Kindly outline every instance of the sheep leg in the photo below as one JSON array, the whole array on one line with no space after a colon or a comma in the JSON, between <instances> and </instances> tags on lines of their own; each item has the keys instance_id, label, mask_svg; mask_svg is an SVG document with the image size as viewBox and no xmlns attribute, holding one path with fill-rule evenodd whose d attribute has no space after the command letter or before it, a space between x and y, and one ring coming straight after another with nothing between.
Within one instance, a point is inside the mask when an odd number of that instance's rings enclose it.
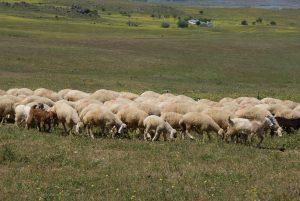
<instances>
[{"instance_id":1,"label":"sheep leg","mask_svg":"<svg viewBox=\"0 0 300 201\"><path fill-rule=\"evenodd\" d=\"M152 140L152 141L156 141L158 138L160 134L160 130L158 129L157 128L154 136Z\"/></svg>"},{"instance_id":2,"label":"sheep leg","mask_svg":"<svg viewBox=\"0 0 300 201\"><path fill-rule=\"evenodd\" d=\"M92 130L90 126L88 129L89 131L90 136L93 140L95 138Z\"/></svg>"},{"instance_id":3,"label":"sheep leg","mask_svg":"<svg viewBox=\"0 0 300 201\"><path fill-rule=\"evenodd\" d=\"M257 147L261 147L261 144L264 138L263 135L258 135L258 136L260 140L258 144L257 143Z\"/></svg>"},{"instance_id":4,"label":"sheep leg","mask_svg":"<svg viewBox=\"0 0 300 201\"><path fill-rule=\"evenodd\" d=\"M65 123L62 123L62 124L64 128L65 134L69 134L68 133Z\"/></svg>"},{"instance_id":5,"label":"sheep leg","mask_svg":"<svg viewBox=\"0 0 300 201\"><path fill-rule=\"evenodd\" d=\"M163 132L163 137L164 141L167 141L167 136L166 132Z\"/></svg>"},{"instance_id":6,"label":"sheep leg","mask_svg":"<svg viewBox=\"0 0 300 201\"><path fill-rule=\"evenodd\" d=\"M146 127L145 131L144 129L144 140L147 141L149 134L150 136L149 131L149 127Z\"/></svg>"},{"instance_id":7,"label":"sheep leg","mask_svg":"<svg viewBox=\"0 0 300 201\"><path fill-rule=\"evenodd\" d=\"M189 138L194 140L194 137L190 134L191 128L190 126L186 126L186 130L185 133Z\"/></svg>"}]
</instances>

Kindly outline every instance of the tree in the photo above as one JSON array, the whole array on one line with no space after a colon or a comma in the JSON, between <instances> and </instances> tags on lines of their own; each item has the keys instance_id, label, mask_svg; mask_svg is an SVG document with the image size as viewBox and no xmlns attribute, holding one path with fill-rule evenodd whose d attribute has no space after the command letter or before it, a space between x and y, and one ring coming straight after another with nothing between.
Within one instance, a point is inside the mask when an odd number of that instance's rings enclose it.
<instances>
[{"instance_id":1,"label":"tree","mask_svg":"<svg viewBox=\"0 0 300 201\"><path fill-rule=\"evenodd\" d=\"M248 22L246 20L242 20L241 23L241 25L248 25Z\"/></svg>"},{"instance_id":2,"label":"tree","mask_svg":"<svg viewBox=\"0 0 300 201\"><path fill-rule=\"evenodd\" d=\"M169 28L170 26L171 25L167 22L162 22L161 27L164 28Z\"/></svg>"},{"instance_id":3,"label":"tree","mask_svg":"<svg viewBox=\"0 0 300 201\"><path fill-rule=\"evenodd\" d=\"M180 20L177 22L177 26L180 28L187 28L188 26L188 22L185 20Z\"/></svg>"}]
</instances>

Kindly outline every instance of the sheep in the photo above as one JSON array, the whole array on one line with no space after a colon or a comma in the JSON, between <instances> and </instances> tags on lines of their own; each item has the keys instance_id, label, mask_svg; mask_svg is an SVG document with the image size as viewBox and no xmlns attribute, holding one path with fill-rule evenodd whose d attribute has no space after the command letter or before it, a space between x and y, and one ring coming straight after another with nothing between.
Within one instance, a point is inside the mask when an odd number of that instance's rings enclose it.
<instances>
[{"instance_id":1,"label":"sheep","mask_svg":"<svg viewBox=\"0 0 300 201\"><path fill-rule=\"evenodd\" d=\"M34 92L34 95L48 98L55 102L56 102L62 99L62 97L58 95L59 94L51 90L43 88L38 88L40 89L36 89Z\"/></svg>"},{"instance_id":2,"label":"sheep","mask_svg":"<svg viewBox=\"0 0 300 201\"><path fill-rule=\"evenodd\" d=\"M242 109L235 112L235 116L239 118L245 118L250 120L254 120L263 122L267 116L273 117L272 113L269 111L259 107L251 106ZM281 128L282 129L278 123L275 118L271 118L274 120L274 125L271 130L270 134L273 136L276 129L276 132L280 132Z\"/></svg>"},{"instance_id":3,"label":"sheep","mask_svg":"<svg viewBox=\"0 0 300 201\"><path fill-rule=\"evenodd\" d=\"M257 145L259 148L264 138L264 131L269 128L272 128L274 125L273 121L274 121L271 116L266 116L263 121L251 121L248 119L240 118L228 119L229 123L229 126L225 135L227 140L229 136L239 135L241 134L247 137L243 140L246 142L249 135L251 138L251 142L254 135L258 136L260 140ZM282 134L281 131L277 133L281 138Z\"/></svg>"},{"instance_id":4,"label":"sheep","mask_svg":"<svg viewBox=\"0 0 300 201\"><path fill-rule=\"evenodd\" d=\"M77 101L81 99L89 97L90 95L91 94L87 93L77 90L71 90L67 92L63 97L65 100L72 101Z\"/></svg>"},{"instance_id":5,"label":"sheep","mask_svg":"<svg viewBox=\"0 0 300 201\"><path fill-rule=\"evenodd\" d=\"M203 111L203 113L208 115L225 131L226 131L228 126L228 118L231 116L233 116L233 114L221 108L213 107L215 108L210 108Z\"/></svg>"},{"instance_id":6,"label":"sheep","mask_svg":"<svg viewBox=\"0 0 300 201\"><path fill-rule=\"evenodd\" d=\"M224 131L211 117L206 114L195 112L189 112L183 116L179 123L181 127L184 132L190 139L194 139L194 138L190 133L191 130L193 130L200 134L203 134L203 132L206 132L208 136L209 140L211 139L210 132L216 132L219 136L223 137L224 133ZM181 136L184 138L184 135Z\"/></svg>"},{"instance_id":7,"label":"sheep","mask_svg":"<svg viewBox=\"0 0 300 201\"><path fill-rule=\"evenodd\" d=\"M199 99L197 102L197 103L202 104L204 104L208 106L216 106L217 102L206 99Z\"/></svg>"},{"instance_id":8,"label":"sheep","mask_svg":"<svg viewBox=\"0 0 300 201\"><path fill-rule=\"evenodd\" d=\"M265 99L264 97L261 101L261 103L270 104L280 104L282 101L278 99L267 97Z\"/></svg>"},{"instance_id":9,"label":"sheep","mask_svg":"<svg viewBox=\"0 0 300 201\"><path fill-rule=\"evenodd\" d=\"M161 94L151 91L147 91L143 92L140 96L141 97L147 97L158 98Z\"/></svg>"},{"instance_id":10,"label":"sheep","mask_svg":"<svg viewBox=\"0 0 300 201\"><path fill-rule=\"evenodd\" d=\"M179 123L183 116L183 115L178 113L172 112L165 112L167 113L162 113L161 116L162 119L170 124L174 129L179 130L181 129L181 127Z\"/></svg>"},{"instance_id":11,"label":"sheep","mask_svg":"<svg viewBox=\"0 0 300 201\"><path fill-rule=\"evenodd\" d=\"M277 122L278 122L278 123L283 129L285 131L288 133L291 133L293 128L295 130L296 130L300 129L300 118L294 118L278 117L279 116L275 117Z\"/></svg>"},{"instance_id":12,"label":"sheep","mask_svg":"<svg viewBox=\"0 0 300 201\"><path fill-rule=\"evenodd\" d=\"M139 97L139 95L129 92L120 92L119 95L120 98L126 98L124 99L134 100Z\"/></svg>"},{"instance_id":13,"label":"sheep","mask_svg":"<svg viewBox=\"0 0 300 201\"><path fill-rule=\"evenodd\" d=\"M51 128L51 123L57 119L57 116L52 112L48 112L42 109L38 108L35 107L37 106L32 106L34 107L31 107L28 118L27 117L26 124L28 129L34 124L36 124L40 132L42 131L41 126L42 126L44 131L49 132L50 132ZM46 130L46 126L47 124L48 128Z\"/></svg>"},{"instance_id":14,"label":"sheep","mask_svg":"<svg viewBox=\"0 0 300 201\"><path fill-rule=\"evenodd\" d=\"M13 99L9 98L0 98L0 114L1 124L3 124L4 120L7 120L9 118L14 118L15 114L14 107L15 109L14 105L15 103Z\"/></svg>"},{"instance_id":15,"label":"sheep","mask_svg":"<svg viewBox=\"0 0 300 201\"><path fill-rule=\"evenodd\" d=\"M117 114L122 108L127 107L131 104L129 101L123 101L119 99L120 100L113 100L107 101L104 103L104 107L105 106L115 114Z\"/></svg>"},{"instance_id":16,"label":"sheep","mask_svg":"<svg viewBox=\"0 0 300 201\"><path fill-rule=\"evenodd\" d=\"M19 88L12 88L14 89L9 89L6 93L9 95L15 95L13 96L23 95L30 96L28 95L33 95L33 91L30 89L26 88L22 88L18 89Z\"/></svg>"},{"instance_id":17,"label":"sheep","mask_svg":"<svg viewBox=\"0 0 300 201\"><path fill-rule=\"evenodd\" d=\"M54 102L51 100L45 97L35 96L37 95L32 95L30 96L29 96L22 100L17 103L18 106L18 104L21 105L25 105L32 102L43 103L51 107L54 105Z\"/></svg>"},{"instance_id":18,"label":"sheep","mask_svg":"<svg viewBox=\"0 0 300 201\"><path fill-rule=\"evenodd\" d=\"M59 122L63 124L64 130L66 134L71 133L73 128L79 121L80 120L78 115L75 109L66 103L64 102L57 102L53 107L48 110L48 112L52 112L56 115ZM69 129L68 131L66 127L66 126L66 124Z\"/></svg>"},{"instance_id":19,"label":"sheep","mask_svg":"<svg viewBox=\"0 0 300 201\"><path fill-rule=\"evenodd\" d=\"M8 94L6 92L6 91L0 89L0 96Z\"/></svg>"},{"instance_id":20,"label":"sheep","mask_svg":"<svg viewBox=\"0 0 300 201\"><path fill-rule=\"evenodd\" d=\"M167 138L166 135L168 133L170 137L170 139L174 139L176 136L176 130L172 128L170 124L162 119L162 118L155 115L151 115L144 119L143 124L145 128L144 135L144 140L147 140L147 137L150 137L150 131L153 130L155 131L155 134L153 138L152 137L152 141L159 139L160 134L163 133L164 140L165 142Z\"/></svg>"},{"instance_id":21,"label":"sheep","mask_svg":"<svg viewBox=\"0 0 300 201\"><path fill-rule=\"evenodd\" d=\"M57 92L58 96L63 97L61 98L66 99L64 98L67 93L73 89L63 89Z\"/></svg>"},{"instance_id":22,"label":"sheep","mask_svg":"<svg viewBox=\"0 0 300 201\"><path fill-rule=\"evenodd\" d=\"M86 107L91 104L96 104L103 105L103 103L99 101L87 98L83 98L85 99L77 100L79 101L75 102L75 108L78 113L79 114L80 114L82 110Z\"/></svg>"},{"instance_id":23,"label":"sheep","mask_svg":"<svg viewBox=\"0 0 300 201\"><path fill-rule=\"evenodd\" d=\"M185 103L167 103L161 106L161 113L170 112L175 112L181 114L185 114L189 112L191 112L191 104Z\"/></svg>"},{"instance_id":24,"label":"sheep","mask_svg":"<svg viewBox=\"0 0 300 201\"><path fill-rule=\"evenodd\" d=\"M143 123L144 119L148 116L148 114L142 110L139 109L133 106L129 106L120 110L117 114L118 118L123 122L126 124L128 129L134 130L138 129L141 135L144 129Z\"/></svg>"},{"instance_id":25,"label":"sheep","mask_svg":"<svg viewBox=\"0 0 300 201\"><path fill-rule=\"evenodd\" d=\"M122 134L124 129L126 129L127 126L114 114L109 110L105 108L102 107L101 109L93 110L88 111L82 118L82 123L78 123L76 127L77 132L79 132L80 127L85 126L86 126L87 130L93 140L94 139L94 135L92 131L92 126L96 125L100 125L101 130L105 133L105 128L110 128L116 127L118 131L119 134ZM112 134L112 138L114 138L115 134Z\"/></svg>"},{"instance_id":26,"label":"sheep","mask_svg":"<svg viewBox=\"0 0 300 201\"><path fill-rule=\"evenodd\" d=\"M17 127L18 125L24 123L22 122L27 122L28 116L29 118L30 111L33 106L37 106L39 104L35 102L32 102L26 105L19 105L15 107L15 123Z\"/></svg>"},{"instance_id":27,"label":"sheep","mask_svg":"<svg viewBox=\"0 0 300 201\"><path fill-rule=\"evenodd\" d=\"M88 112L92 110L101 109L107 109L103 104L93 103L92 103L88 105L84 108L82 110L79 114L79 118L82 119L84 115Z\"/></svg>"},{"instance_id":28,"label":"sheep","mask_svg":"<svg viewBox=\"0 0 300 201\"><path fill-rule=\"evenodd\" d=\"M149 102L140 103L136 104L136 107L140 109L141 110L145 111L148 115L155 115L160 116L161 113L160 108L153 103L149 101Z\"/></svg>"},{"instance_id":29,"label":"sheep","mask_svg":"<svg viewBox=\"0 0 300 201\"><path fill-rule=\"evenodd\" d=\"M293 101L288 100L284 100L283 102L282 100L282 104L286 106L291 109L294 109L300 104Z\"/></svg>"},{"instance_id":30,"label":"sheep","mask_svg":"<svg viewBox=\"0 0 300 201\"><path fill-rule=\"evenodd\" d=\"M110 100L113 100L119 97L120 96L119 93L111 90L102 89L97 91L92 94L91 94L90 98L93 99L103 102L103 103Z\"/></svg>"},{"instance_id":31,"label":"sheep","mask_svg":"<svg viewBox=\"0 0 300 201\"><path fill-rule=\"evenodd\" d=\"M157 97L158 101L166 101L171 100L176 97L174 94L169 93L165 93L163 94L162 94Z\"/></svg>"}]
</instances>

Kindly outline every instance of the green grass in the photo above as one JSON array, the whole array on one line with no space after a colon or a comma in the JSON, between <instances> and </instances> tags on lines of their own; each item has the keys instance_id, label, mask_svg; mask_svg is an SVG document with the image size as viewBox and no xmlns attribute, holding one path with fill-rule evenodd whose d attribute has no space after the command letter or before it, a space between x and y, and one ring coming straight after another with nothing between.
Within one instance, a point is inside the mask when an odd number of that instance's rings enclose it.
<instances>
[{"instance_id":1,"label":"green grass","mask_svg":"<svg viewBox=\"0 0 300 201\"><path fill-rule=\"evenodd\" d=\"M64 88L73 88L91 92L101 88L130 91L140 93L146 90L161 92L168 90L176 94L184 94L197 98L208 98L214 100L227 96L256 96L259 91L261 97L269 96L300 101L300 71L299 42L300 10L225 9L221 8L173 7L170 12L180 13L181 16L198 15L199 9L204 10L204 17L213 19L215 27L210 29L194 27L180 29L176 27L176 21L172 18L165 19L151 18L150 14L158 9L167 10L153 4L135 4L122 1L77 1L83 5L98 9L102 6L106 8L105 12L100 11L100 18L90 18L65 12L72 1L39 1L38 8L16 8L0 7L0 85L2 89L17 87L26 87L33 88L44 87L56 90ZM281 138L268 139L262 144L269 149L260 149L250 146L220 143L216 140L204 143L200 140L196 142L185 141L149 143L136 140L124 140L98 139L94 141L85 137L61 137L58 130L49 135L5 125L0 130L0 200L7 200L100 200L287 200L299 200L299 160L300 142L299 133ZM260 16L265 20L261 25L240 26L241 20L253 21ZM119 14L119 10L129 10L133 16L129 18ZM128 19L142 24L138 27L127 27ZM168 21L172 26L167 29L160 28L162 21ZM56 10L49 5L62 6L62 10ZM283 146L287 149L284 153L276 149ZM277 22L277 26L267 25L272 20Z\"/></svg>"},{"instance_id":2,"label":"green grass","mask_svg":"<svg viewBox=\"0 0 300 201\"><path fill-rule=\"evenodd\" d=\"M297 200L299 195L299 158L300 142L299 133L281 138L268 139L263 143L269 149L258 149L254 147L234 144L225 144L217 141L209 142L200 140L196 142L186 141L148 143L136 140L124 140L98 139L93 141L86 137L63 137L59 136L60 131L50 134L46 134L14 128L13 126L7 126L0 129L0 168L1 172L0 189L0 199L5 200L34 200L38 199L51 200L99 200L131 200L231 200ZM283 146L287 148L286 152L275 150Z\"/></svg>"}]
</instances>

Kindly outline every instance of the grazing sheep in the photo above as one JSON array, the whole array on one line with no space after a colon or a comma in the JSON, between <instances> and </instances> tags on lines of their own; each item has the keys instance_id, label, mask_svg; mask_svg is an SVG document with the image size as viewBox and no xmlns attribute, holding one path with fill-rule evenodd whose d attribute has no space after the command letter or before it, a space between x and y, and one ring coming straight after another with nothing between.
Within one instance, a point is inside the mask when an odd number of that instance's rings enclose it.
<instances>
[{"instance_id":1,"label":"grazing sheep","mask_svg":"<svg viewBox=\"0 0 300 201\"><path fill-rule=\"evenodd\" d=\"M37 106L39 104L35 102L32 102L26 105L19 105L15 107L15 123L18 127L18 125L24 123L22 122L27 122L28 116L29 118L30 111L33 106Z\"/></svg>"},{"instance_id":2,"label":"grazing sheep","mask_svg":"<svg viewBox=\"0 0 300 201\"><path fill-rule=\"evenodd\" d=\"M179 123L183 116L183 115L178 113L172 112L165 112L167 113L162 113L161 118L165 121L169 123L174 129L179 130L181 129L181 127Z\"/></svg>"},{"instance_id":3,"label":"grazing sheep","mask_svg":"<svg viewBox=\"0 0 300 201\"><path fill-rule=\"evenodd\" d=\"M267 97L265 99L264 97L261 101L261 103L270 104L280 104L282 101L278 99Z\"/></svg>"},{"instance_id":4,"label":"grazing sheep","mask_svg":"<svg viewBox=\"0 0 300 201\"><path fill-rule=\"evenodd\" d=\"M268 117L264 117L266 118L262 122L260 121L251 121L248 119L240 118L228 119L229 121L229 126L225 135L227 140L229 136L231 136L229 137L241 135L245 136L244 141L246 142L248 138L249 135L252 139L254 135L258 136L260 140L257 146L261 147L260 146L264 138L264 134L266 129L270 128L271 129L274 125L273 120ZM279 132L277 133L281 138L282 134L283 133Z\"/></svg>"},{"instance_id":5,"label":"grazing sheep","mask_svg":"<svg viewBox=\"0 0 300 201\"><path fill-rule=\"evenodd\" d=\"M53 112L57 117L58 121L63 125L65 133L67 134L72 132L73 127L79 122L79 117L75 109L66 103L64 102L57 102L53 107L48 110L49 112ZM66 127L66 126L66 124L69 129L68 131Z\"/></svg>"},{"instance_id":6,"label":"grazing sheep","mask_svg":"<svg viewBox=\"0 0 300 201\"><path fill-rule=\"evenodd\" d=\"M189 133L193 130L200 134L203 134L203 132L206 132L208 136L209 140L211 139L210 132L214 132L218 134L219 136L223 137L224 133L224 131L211 117L206 114L195 112L190 112L186 114L185 113L179 123L181 127L184 132L190 139L194 139L194 137ZM184 138L184 134L182 137Z\"/></svg>"},{"instance_id":7,"label":"grazing sheep","mask_svg":"<svg viewBox=\"0 0 300 201\"><path fill-rule=\"evenodd\" d=\"M231 116L233 116L233 114L221 108L213 107L215 108L210 108L203 111L203 113L208 115L225 131L226 131L228 126L229 126L228 122L228 118Z\"/></svg>"},{"instance_id":8,"label":"grazing sheep","mask_svg":"<svg viewBox=\"0 0 300 201\"><path fill-rule=\"evenodd\" d=\"M86 98L79 100L76 102L75 103L75 108L78 113L79 114L80 114L82 110L86 107L91 104L94 104L103 105L103 103L99 101L87 98Z\"/></svg>"},{"instance_id":9,"label":"grazing sheep","mask_svg":"<svg viewBox=\"0 0 300 201\"><path fill-rule=\"evenodd\" d=\"M33 95L33 91L30 89L26 88L22 88L18 89L19 88L15 88L7 90L6 94L8 95L12 95L16 96L21 95L30 96L28 95Z\"/></svg>"},{"instance_id":10,"label":"grazing sheep","mask_svg":"<svg viewBox=\"0 0 300 201\"><path fill-rule=\"evenodd\" d=\"M34 95L48 98L55 102L56 102L62 99L62 97L58 95L59 94L51 90L43 88L38 88L40 89L36 89L34 92Z\"/></svg>"},{"instance_id":11,"label":"grazing sheep","mask_svg":"<svg viewBox=\"0 0 300 201\"><path fill-rule=\"evenodd\" d=\"M32 102L42 103L47 105L51 107L54 105L54 102L51 100L45 97L35 96L36 95L33 95L29 96L22 100L17 103L18 106L18 104L23 105L25 105Z\"/></svg>"},{"instance_id":12,"label":"grazing sheep","mask_svg":"<svg viewBox=\"0 0 300 201\"><path fill-rule=\"evenodd\" d=\"M168 133L170 137L170 139L174 139L174 138L176 134L176 130L172 128L170 124L162 119L162 118L155 115L150 115L152 116L148 116L143 122L144 128L145 126L144 136L144 140L147 140L147 137L151 136L150 133L150 131L155 131L155 134L151 141L153 141L157 140L161 134L162 132L164 139L165 142L167 138L166 134Z\"/></svg>"},{"instance_id":13,"label":"grazing sheep","mask_svg":"<svg viewBox=\"0 0 300 201\"><path fill-rule=\"evenodd\" d=\"M6 91L0 89L0 96L6 95Z\"/></svg>"},{"instance_id":14,"label":"grazing sheep","mask_svg":"<svg viewBox=\"0 0 300 201\"><path fill-rule=\"evenodd\" d=\"M89 97L90 95L91 94L87 93L77 90L71 90L67 92L63 97L65 100L72 101L77 101L81 99Z\"/></svg>"},{"instance_id":15,"label":"grazing sheep","mask_svg":"<svg viewBox=\"0 0 300 201\"><path fill-rule=\"evenodd\" d=\"M150 97L154 98L158 98L161 94L151 91L147 91L143 92L140 96L141 97L147 97L152 98Z\"/></svg>"},{"instance_id":16,"label":"grazing sheep","mask_svg":"<svg viewBox=\"0 0 300 201\"><path fill-rule=\"evenodd\" d=\"M82 119L84 115L88 112L92 110L96 110L101 109L99 110L104 109L108 109L102 104L96 103L92 103L88 105L84 108L82 110L79 114L79 118Z\"/></svg>"},{"instance_id":17,"label":"grazing sheep","mask_svg":"<svg viewBox=\"0 0 300 201\"><path fill-rule=\"evenodd\" d=\"M199 99L197 102L197 103L202 104L209 106L216 106L217 102L206 99Z\"/></svg>"},{"instance_id":18,"label":"grazing sheep","mask_svg":"<svg viewBox=\"0 0 300 201\"><path fill-rule=\"evenodd\" d=\"M32 124L37 125L37 126L40 132L42 131L42 126L43 128L43 130L47 132L50 132L51 128L51 123L57 119L57 116L52 112L48 112L42 109L38 108L35 107L37 106L33 106L30 110L29 115L26 121L27 127L28 129L34 125ZM49 127L47 128L46 129L46 124Z\"/></svg>"},{"instance_id":19,"label":"grazing sheep","mask_svg":"<svg viewBox=\"0 0 300 201\"><path fill-rule=\"evenodd\" d=\"M117 114L119 110L120 110L125 107L128 107L130 105L135 105L135 102L132 101L128 99L120 98L116 98L118 99L107 101L103 104L115 114Z\"/></svg>"},{"instance_id":20,"label":"grazing sheep","mask_svg":"<svg viewBox=\"0 0 300 201\"><path fill-rule=\"evenodd\" d=\"M282 129L276 120L273 116L271 112L263 108L250 106L237 111L236 110L235 116L239 118L245 118L250 120L254 120L258 121L263 122L267 116L272 117L273 122L274 120L274 125L271 130L270 134L273 136L275 131L277 132L281 132Z\"/></svg>"},{"instance_id":21,"label":"grazing sheep","mask_svg":"<svg viewBox=\"0 0 300 201\"><path fill-rule=\"evenodd\" d=\"M135 104L137 105L135 106L141 110L145 111L148 115L153 115L160 116L161 113L160 108L153 103L151 102L143 102L145 103L141 103Z\"/></svg>"},{"instance_id":22,"label":"grazing sheep","mask_svg":"<svg viewBox=\"0 0 300 201\"><path fill-rule=\"evenodd\" d=\"M119 97L120 96L119 93L111 90L102 89L97 91L92 94L91 94L90 98L93 99L97 100L104 103L105 102L111 100L113 100Z\"/></svg>"},{"instance_id":23,"label":"grazing sheep","mask_svg":"<svg viewBox=\"0 0 300 201\"><path fill-rule=\"evenodd\" d=\"M72 90L73 89L63 89L57 92L58 94L58 96L63 97L61 98L65 99L65 96L68 92Z\"/></svg>"},{"instance_id":24,"label":"grazing sheep","mask_svg":"<svg viewBox=\"0 0 300 201\"><path fill-rule=\"evenodd\" d=\"M128 129L135 130L137 129L142 133L144 129L143 123L144 119L148 116L148 114L142 110L139 109L133 106L129 106L122 109L117 113L117 115L121 121L125 123L126 124Z\"/></svg>"},{"instance_id":25,"label":"grazing sheep","mask_svg":"<svg viewBox=\"0 0 300 201\"><path fill-rule=\"evenodd\" d=\"M122 134L124 129L126 129L126 124L125 124L114 114L109 110L104 108L101 109L88 111L82 118L82 125L81 123L77 124L76 129L78 133L78 131L80 127L84 126L87 128L88 132L92 138L93 139L94 139L94 135L92 131L92 126L96 126L95 125L99 126L104 133L106 128L112 129L114 127L118 128L117 129L119 134ZM114 138L115 134L112 134L112 138Z\"/></svg>"},{"instance_id":26,"label":"grazing sheep","mask_svg":"<svg viewBox=\"0 0 300 201\"><path fill-rule=\"evenodd\" d=\"M13 99L9 98L0 98L0 115L1 123L2 125L4 121L8 119L14 119L15 113L14 107L15 101Z\"/></svg>"},{"instance_id":27,"label":"grazing sheep","mask_svg":"<svg viewBox=\"0 0 300 201\"><path fill-rule=\"evenodd\" d=\"M134 100L139 97L139 95L129 92L120 92L119 95L120 98L126 98L124 99Z\"/></svg>"},{"instance_id":28,"label":"grazing sheep","mask_svg":"<svg viewBox=\"0 0 300 201\"><path fill-rule=\"evenodd\" d=\"M300 129L300 118L293 118L279 117L275 117L278 123L283 129L285 131L288 133L291 133L293 128L295 130L296 130Z\"/></svg>"},{"instance_id":29,"label":"grazing sheep","mask_svg":"<svg viewBox=\"0 0 300 201\"><path fill-rule=\"evenodd\" d=\"M191 112L192 109L191 104L185 103L167 103L161 106L161 113L172 112L173 112L181 114L185 114L189 112Z\"/></svg>"}]
</instances>

